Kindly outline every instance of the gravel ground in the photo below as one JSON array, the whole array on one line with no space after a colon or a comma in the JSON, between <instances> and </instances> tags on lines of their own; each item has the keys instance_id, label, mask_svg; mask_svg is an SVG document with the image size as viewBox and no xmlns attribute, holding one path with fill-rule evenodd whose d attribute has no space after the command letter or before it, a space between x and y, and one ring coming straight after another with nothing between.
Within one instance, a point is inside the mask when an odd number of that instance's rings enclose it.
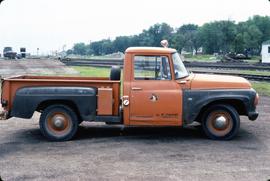
<instances>
[{"instance_id":1,"label":"gravel ground","mask_svg":"<svg viewBox=\"0 0 270 181\"><path fill-rule=\"evenodd\" d=\"M155 181L162 180L190 180L194 181L199 180L258 180L267 181L270 177L270 110L270 97L261 97L261 102L259 108L260 116L257 121L253 122L249 121L245 118L242 118L241 127L239 134L234 140L228 141L213 141L205 138L198 128L194 127L190 127L182 129L178 128L123 128L119 126L108 126L101 124L96 124L84 123L80 126L78 134L74 140L67 142L49 142L40 134L38 123L38 114L34 115L33 119L29 120L24 120L15 118L5 121L0 121L0 174L3 180L113 180L117 181L122 180L151 180Z\"/></svg>"},{"instance_id":2,"label":"gravel ground","mask_svg":"<svg viewBox=\"0 0 270 181\"><path fill-rule=\"evenodd\" d=\"M48 75L68 75L66 74L73 75L78 75L79 73L73 69L67 66L61 62L57 60L43 59L34 60L30 59L12 60L6 60L0 59L0 76L2 77L6 77L18 75L41 75L39 74Z\"/></svg>"}]
</instances>

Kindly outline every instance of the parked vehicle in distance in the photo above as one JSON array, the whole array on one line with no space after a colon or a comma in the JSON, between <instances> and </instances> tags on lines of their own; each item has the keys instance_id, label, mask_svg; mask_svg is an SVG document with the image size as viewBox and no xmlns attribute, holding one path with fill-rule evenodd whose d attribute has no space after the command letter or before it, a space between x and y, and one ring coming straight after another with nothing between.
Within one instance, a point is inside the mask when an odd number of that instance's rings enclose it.
<instances>
[{"instance_id":1,"label":"parked vehicle in distance","mask_svg":"<svg viewBox=\"0 0 270 181\"><path fill-rule=\"evenodd\" d=\"M12 50L12 47L4 47L3 53L3 57L5 58L12 59L16 59L17 53Z\"/></svg>"},{"instance_id":2,"label":"parked vehicle in distance","mask_svg":"<svg viewBox=\"0 0 270 181\"><path fill-rule=\"evenodd\" d=\"M201 123L203 130L210 139L225 140L232 139L238 132L240 125L240 119L239 115L245 115L251 120L255 120L258 116L256 109L259 100L259 96L246 79L240 77L215 75L197 74L191 73L187 71L179 55L175 49L167 48L145 47L134 47L126 49L123 70L124 74L123 79L123 96L120 95L120 79L121 69L118 67L112 67L110 77L106 78L88 77L61 77L39 76L23 76L7 78L2 81L2 97L1 102L4 109L1 114L4 119L12 117L31 118L35 111L41 112L40 123L40 129L44 136L53 141L63 141L72 139L76 133L79 125L82 121L104 122L108 124L121 124L127 126L182 126L197 122Z\"/></svg>"}]
</instances>

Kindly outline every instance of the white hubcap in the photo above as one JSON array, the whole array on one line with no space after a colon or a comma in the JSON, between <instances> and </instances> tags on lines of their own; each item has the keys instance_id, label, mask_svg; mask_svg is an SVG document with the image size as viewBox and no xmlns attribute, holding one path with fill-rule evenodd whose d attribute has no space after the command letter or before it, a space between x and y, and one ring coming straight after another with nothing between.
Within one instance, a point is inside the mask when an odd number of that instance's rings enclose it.
<instances>
[{"instance_id":1,"label":"white hubcap","mask_svg":"<svg viewBox=\"0 0 270 181\"><path fill-rule=\"evenodd\" d=\"M220 129L224 129L226 125L227 121L225 117L224 116L220 116L215 119L215 123L214 124L215 128Z\"/></svg>"}]
</instances>

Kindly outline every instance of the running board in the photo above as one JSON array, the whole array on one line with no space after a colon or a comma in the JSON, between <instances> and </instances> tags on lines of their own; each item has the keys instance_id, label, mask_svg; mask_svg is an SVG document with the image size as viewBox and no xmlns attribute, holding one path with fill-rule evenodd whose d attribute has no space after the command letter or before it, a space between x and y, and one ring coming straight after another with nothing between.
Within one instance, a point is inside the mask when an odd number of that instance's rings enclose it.
<instances>
[{"instance_id":1,"label":"running board","mask_svg":"<svg viewBox=\"0 0 270 181\"><path fill-rule=\"evenodd\" d=\"M96 116L95 118L95 122L103 122L115 124L122 124L122 118L119 116Z\"/></svg>"}]
</instances>

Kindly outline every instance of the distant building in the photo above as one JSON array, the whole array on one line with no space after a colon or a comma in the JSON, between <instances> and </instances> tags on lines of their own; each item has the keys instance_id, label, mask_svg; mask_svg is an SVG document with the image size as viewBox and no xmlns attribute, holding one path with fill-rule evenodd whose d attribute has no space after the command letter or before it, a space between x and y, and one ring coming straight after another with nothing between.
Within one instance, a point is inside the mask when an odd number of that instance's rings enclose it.
<instances>
[{"instance_id":1,"label":"distant building","mask_svg":"<svg viewBox=\"0 0 270 181\"><path fill-rule=\"evenodd\" d=\"M21 48L20 49L21 58L26 58L26 48L23 47Z\"/></svg>"},{"instance_id":2,"label":"distant building","mask_svg":"<svg viewBox=\"0 0 270 181\"><path fill-rule=\"evenodd\" d=\"M262 47L261 56L262 54L262 63L270 63L270 40L263 42Z\"/></svg>"}]
</instances>

